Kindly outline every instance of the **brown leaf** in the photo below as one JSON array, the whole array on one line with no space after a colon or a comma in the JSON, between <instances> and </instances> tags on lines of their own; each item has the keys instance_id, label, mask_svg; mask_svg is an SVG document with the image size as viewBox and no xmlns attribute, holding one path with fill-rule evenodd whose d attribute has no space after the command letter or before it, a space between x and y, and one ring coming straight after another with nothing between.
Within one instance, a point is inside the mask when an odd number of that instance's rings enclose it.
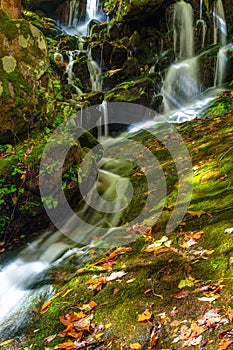
<instances>
[{"instance_id":1,"label":"brown leaf","mask_svg":"<svg viewBox=\"0 0 233 350\"><path fill-rule=\"evenodd\" d=\"M171 296L176 299L181 299L185 298L189 295L189 291L187 290L181 290L181 291L176 293Z\"/></svg>"},{"instance_id":2,"label":"brown leaf","mask_svg":"<svg viewBox=\"0 0 233 350\"><path fill-rule=\"evenodd\" d=\"M150 346L151 348L155 346L156 346L156 345L158 341L158 336L156 332L156 328L154 327L153 327L150 333Z\"/></svg>"},{"instance_id":3,"label":"brown leaf","mask_svg":"<svg viewBox=\"0 0 233 350\"><path fill-rule=\"evenodd\" d=\"M78 321L74 323L75 328L81 330L89 330L91 322L91 321L93 318L93 314L90 315L85 317L86 318L81 319Z\"/></svg>"},{"instance_id":4,"label":"brown leaf","mask_svg":"<svg viewBox=\"0 0 233 350\"><path fill-rule=\"evenodd\" d=\"M76 321L85 317L86 317L86 314L81 311L82 312L76 313L63 315L59 317L60 321L63 325L67 326L72 323Z\"/></svg>"},{"instance_id":5,"label":"brown leaf","mask_svg":"<svg viewBox=\"0 0 233 350\"><path fill-rule=\"evenodd\" d=\"M232 334L233 328L231 327L228 328L218 332L218 337L221 338L227 334L227 333L231 333L232 336Z\"/></svg>"}]
</instances>

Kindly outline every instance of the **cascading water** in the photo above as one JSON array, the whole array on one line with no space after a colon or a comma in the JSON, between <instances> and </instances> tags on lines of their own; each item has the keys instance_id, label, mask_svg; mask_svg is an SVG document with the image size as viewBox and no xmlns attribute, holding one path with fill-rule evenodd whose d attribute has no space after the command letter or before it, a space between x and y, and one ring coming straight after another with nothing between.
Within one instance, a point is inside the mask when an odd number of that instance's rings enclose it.
<instances>
[{"instance_id":1,"label":"cascading water","mask_svg":"<svg viewBox=\"0 0 233 350\"><path fill-rule=\"evenodd\" d=\"M73 67L75 60L76 55L78 51L70 51L69 54L69 62L66 68L66 70L68 78L68 84L72 86L75 90L78 95L81 95L83 93L81 89L76 85L75 80L75 75L73 71Z\"/></svg>"},{"instance_id":2,"label":"cascading water","mask_svg":"<svg viewBox=\"0 0 233 350\"><path fill-rule=\"evenodd\" d=\"M182 60L171 65L168 70L164 80L162 89L164 112L167 113L172 110L181 107L191 99L195 97L200 91L198 80L198 69L197 58L193 56L194 31L193 24L193 13L191 5L182 0L174 4L174 13L173 17L174 35L173 39L174 43L174 51L176 56L176 60L181 59Z\"/></svg>"},{"instance_id":3,"label":"cascading water","mask_svg":"<svg viewBox=\"0 0 233 350\"><path fill-rule=\"evenodd\" d=\"M214 44L218 44L221 46L222 46L226 45L227 29L224 10L222 1L220 0L218 0L214 2L213 11L214 34Z\"/></svg>"},{"instance_id":4,"label":"cascading water","mask_svg":"<svg viewBox=\"0 0 233 350\"><path fill-rule=\"evenodd\" d=\"M189 58L193 56L194 35L193 32L193 12L191 4L187 3L183 0L181 0L175 4L174 9L173 25L174 35L174 51L177 59L185 58Z\"/></svg>"},{"instance_id":5,"label":"cascading water","mask_svg":"<svg viewBox=\"0 0 233 350\"><path fill-rule=\"evenodd\" d=\"M182 0L174 5L173 21L174 33L173 38L175 58L175 63L168 67L161 91L163 98L163 112L168 114L177 109L182 110L182 112L176 112L169 117L173 121L181 121L188 120L193 117L189 113L185 117L184 106L194 99L203 92L203 85L199 76L199 61L202 54L198 56L194 56L194 45L195 31L193 25L193 11L191 5ZM215 0L212 13L213 14L214 36L214 44L218 44L220 47L216 62L216 67L214 80L212 86L215 87L224 83L225 76L226 72L227 56L230 46L226 45L227 37L227 28L225 18L223 5L221 0ZM203 18L203 0L200 0L200 17L196 24L196 30L201 36L201 48L204 49L207 26ZM208 95L207 101L210 99Z\"/></svg>"}]
</instances>

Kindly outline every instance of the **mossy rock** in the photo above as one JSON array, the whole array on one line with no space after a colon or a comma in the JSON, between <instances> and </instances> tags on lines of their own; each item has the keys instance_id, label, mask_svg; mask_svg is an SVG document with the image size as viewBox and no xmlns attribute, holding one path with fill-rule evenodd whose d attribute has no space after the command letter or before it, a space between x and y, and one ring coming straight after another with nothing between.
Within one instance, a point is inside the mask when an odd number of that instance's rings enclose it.
<instances>
[{"instance_id":1,"label":"mossy rock","mask_svg":"<svg viewBox=\"0 0 233 350\"><path fill-rule=\"evenodd\" d=\"M0 22L0 53L1 57L0 66L0 93L1 117L0 138L1 142L11 142L12 135L16 135L23 132L29 124L33 124L35 116L41 114L48 115L54 111L54 102L52 97L53 91L51 84L51 80L43 79L49 66L49 61L47 51L47 43L42 33L34 26L25 20L12 20L6 16L2 9L0 11L1 16L4 20Z\"/></svg>"}]
</instances>

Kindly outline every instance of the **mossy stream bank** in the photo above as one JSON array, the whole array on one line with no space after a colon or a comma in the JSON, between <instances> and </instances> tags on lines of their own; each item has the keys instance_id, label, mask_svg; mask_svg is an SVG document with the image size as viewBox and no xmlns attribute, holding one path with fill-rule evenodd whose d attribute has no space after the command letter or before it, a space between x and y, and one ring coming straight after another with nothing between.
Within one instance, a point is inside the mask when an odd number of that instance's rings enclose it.
<instances>
[{"instance_id":1,"label":"mossy stream bank","mask_svg":"<svg viewBox=\"0 0 233 350\"><path fill-rule=\"evenodd\" d=\"M135 137L148 147L156 156L163 168L167 183L167 203L158 221L150 228L150 211L144 222L127 229L128 233L138 232L140 238L126 246L131 249L114 250L101 253L103 259L99 261L99 252L91 252L91 261L78 271L77 259L74 255L68 265L52 273L52 279L58 294L47 305L42 306L46 300L38 302L34 309L34 318L28 322L24 338L16 341L20 349L104 349L180 349L184 347L212 349L222 348L217 344L230 344L232 340L233 317L232 280L232 261L233 238L232 233L225 233L225 229L233 227L233 205L232 201L233 179L233 165L232 161L233 143L233 129L232 92L228 91L214 101L204 117L176 126L177 130L184 139L192 158L193 170L193 193L191 203L185 216L175 232L165 233L166 223L175 204L178 183L175 166L163 145L141 131ZM77 335L78 329L77 322L81 308L86 315L93 315L86 322L86 329L83 333L82 342ZM105 278L118 271L124 271L125 275L114 278ZM1 348L13 349L13 342ZM93 302L89 309L83 305Z\"/></svg>"}]
</instances>

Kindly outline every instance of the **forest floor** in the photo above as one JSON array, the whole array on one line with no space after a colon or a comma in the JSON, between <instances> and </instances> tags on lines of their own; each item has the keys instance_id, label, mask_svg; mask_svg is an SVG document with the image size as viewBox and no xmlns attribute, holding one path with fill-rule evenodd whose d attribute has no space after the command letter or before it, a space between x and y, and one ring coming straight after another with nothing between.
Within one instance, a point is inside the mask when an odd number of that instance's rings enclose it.
<instances>
[{"instance_id":1,"label":"forest floor","mask_svg":"<svg viewBox=\"0 0 233 350\"><path fill-rule=\"evenodd\" d=\"M1 344L2 349L42 350L63 349L161 349L166 350L186 348L198 349L202 348L223 350L233 348L233 298L232 293L233 263L233 220L233 119L232 91L228 91L214 101L203 118L184 123L176 127L186 144L192 160L193 174L193 194L188 210L179 226L173 232L165 233L165 227L174 205L178 188L176 168L163 144L154 138L139 132L135 137L154 153L162 166L166 176L167 188L167 203L158 221L154 225L150 225L154 212L152 207L144 221L127 227L128 234L137 233L138 239L134 242L99 253L98 249L89 250L90 260L75 270L75 256L68 265L51 273L57 293L50 300L43 300L35 306L33 319L25 320L26 329L24 338L7 340ZM138 171L132 177L143 177Z\"/></svg>"}]
</instances>

